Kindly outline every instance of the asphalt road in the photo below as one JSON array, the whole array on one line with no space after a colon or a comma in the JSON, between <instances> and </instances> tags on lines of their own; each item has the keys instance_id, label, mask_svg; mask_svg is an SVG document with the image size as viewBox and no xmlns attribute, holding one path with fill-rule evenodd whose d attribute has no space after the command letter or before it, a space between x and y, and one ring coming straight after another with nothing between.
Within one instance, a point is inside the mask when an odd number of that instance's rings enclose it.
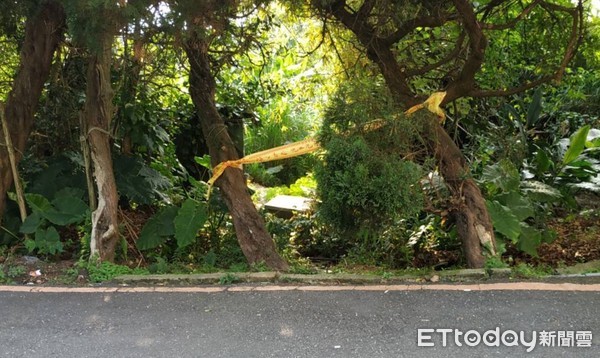
<instances>
[{"instance_id":1,"label":"asphalt road","mask_svg":"<svg viewBox=\"0 0 600 358\"><path fill-rule=\"evenodd\" d=\"M323 292L277 291L267 292L172 293L45 293L0 292L0 356L11 357L340 357L591 357L600 357L600 292L498 291L465 292L459 291L355 291ZM461 348L455 343L456 331L446 332L447 346L443 346L441 330L433 333L421 332L421 342L433 344L429 347L418 347L418 329L457 329L463 332L474 330L483 338L487 331L497 329L498 339L490 332L486 338L490 344L497 342L500 346L487 346L483 342L473 347L468 346L463 336L458 337ZM564 344L587 344L585 334L579 339L569 339L570 332L576 337L578 331L592 331L591 347L558 347L556 340L553 347L541 347L541 331L565 332ZM537 332L537 345L529 354L519 338L516 346L502 346L502 334L506 333L505 341L510 343L512 335L509 331L524 332L524 341L530 345L533 331ZM472 332L468 336L473 345L477 340L477 334Z\"/></svg>"}]
</instances>

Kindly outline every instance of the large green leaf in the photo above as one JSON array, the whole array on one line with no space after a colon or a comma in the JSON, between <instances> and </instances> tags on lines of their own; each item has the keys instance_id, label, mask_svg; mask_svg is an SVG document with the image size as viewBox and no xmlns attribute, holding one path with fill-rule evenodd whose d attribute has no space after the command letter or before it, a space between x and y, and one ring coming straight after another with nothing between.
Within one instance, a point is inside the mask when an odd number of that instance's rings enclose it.
<instances>
[{"instance_id":1,"label":"large green leaf","mask_svg":"<svg viewBox=\"0 0 600 358\"><path fill-rule=\"evenodd\" d=\"M518 241L518 248L522 251L534 257L538 257L537 249L542 241L542 234L539 230L524 223L521 223L521 234Z\"/></svg>"},{"instance_id":2,"label":"large green leaf","mask_svg":"<svg viewBox=\"0 0 600 358\"><path fill-rule=\"evenodd\" d=\"M40 226L42 222L42 217L39 212L35 211L33 213L28 216L27 217L21 226L19 231L22 233L27 234L32 234L36 232L36 231Z\"/></svg>"},{"instance_id":3,"label":"large green leaf","mask_svg":"<svg viewBox=\"0 0 600 358\"><path fill-rule=\"evenodd\" d=\"M535 215L533 207L530 201L517 192L513 191L499 196L498 195L497 199L501 204L508 208L513 215L520 221L524 220Z\"/></svg>"},{"instance_id":4,"label":"large green leaf","mask_svg":"<svg viewBox=\"0 0 600 358\"><path fill-rule=\"evenodd\" d=\"M206 221L207 217L206 207L204 203L200 203L188 198L183 204L174 221L175 227L175 236L179 247L184 247L194 242L199 229L203 226Z\"/></svg>"},{"instance_id":5,"label":"large green leaf","mask_svg":"<svg viewBox=\"0 0 600 358\"><path fill-rule=\"evenodd\" d=\"M54 209L51 204L50 201L43 196L39 194L32 194L28 193L30 194L25 194L25 198L27 203L34 212L37 212L43 215L43 213Z\"/></svg>"},{"instance_id":6,"label":"large green leaf","mask_svg":"<svg viewBox=\"0 0 600 358\"><path fill-rule=\"evenodd\" d=\"M67 191L60 191L61 195L58 195L52 203L47 199L41 195L37 194L25 194L26 200L33 212L54 224L61 226L72 224L82 221L85 217L88 211L88 207L82 200L77 197L69 195L73 192Z\"/></svg>"},{"instance_id":7,"label":"large green leaf","mask_svg":"<svg viewBox=\"0 0 600 358\"><path fill-rule=\"evenodd\" d=\"M492 184L496 188L498 188L505 192L516 190L519 188L520 180L520 176L518 171L514 165L508 160L504 159L495 164L484 168L481 179L488 184Z\"/></svg>"},{"instance_id":8,"label":"large green leaf","mask_svg":"<svg viewBox=\"0 0 600 358\"><path fill-rule=\"evenodd\" d=\"M495 230L509 239L514 243L516 243L521 233L521 227L520 222L514 214L507 208L496 201L491 201L487 200L486 204L494 226Z\"/></svg>"},{"instance_id":9,"label":"large green leaf","mask_svg":"<svg viewBox=\"0 0 600 358\"><path fill-rule=\"evenodd\" d=\"M530 199L542 202L554 202L560 199L562 195L559 190L551 186L544 183L537 181L529 180L523 182L522 185L523 192L525 192Z\"/></svg>"},{"instance_id":10,"label":"large green leaf","mask_svg":"<svg viewBox=\"0 0 600 358\"><path fill-rule=\"evenodd\" d=\"M536 168L536 172L539 176L547 172L550 168L554 166L554 162L553 162L548 154L544 149L538 147L537 152L535 158Z\"/></svg>"},{"instance_id":11,"label":"large green leaf","mask_svg":"<svg viewBox=\"0 0 600 358\"><path fill-rule=\"evenodd\" d=\"M87 204L77 197L71 196L58 196L51 202L56 209L57 210L52 210L46 213L45 216L48 220L57 225L69 225L83 221L89 212L89 208Z\"/></svg>"},{"instance_id":12,"label":"large green leaf","mask_svg":"<svg viewBox=\"0 0 600 358\"><path fill-rule=\"evenodd\" d=\"M589 124L580 128L571 138L569 147L566 152L563 158L563 164L568 164L576 160L581 154L585 148L585 145L590 128Z\"/></svg>"},{"instance_id":13,"label":"large green leaf","mask_svg":"<svg viewBox=\"0 0 600 358\"><path fill-rule=\"evenodd\" d=\"M586 145L585 143L586 148L591 149L596 149L600 148L600 137L598 137L590 141L586 141Z\"/></svg>"},{"instance_id":14,"label":"large green leaf","mask_svg":"<svg viewBox=\"0 0 600 358\"><path fill-rule=\"evenodd\" d=\"M173 235L175 231L173 221L177 214L178 210L177 206L169 206L163 208L147 221L142 230L136 243L137 247L142 250L151 249L156 247L164 243L167 237Z\"/></svg>"}]
</instances>

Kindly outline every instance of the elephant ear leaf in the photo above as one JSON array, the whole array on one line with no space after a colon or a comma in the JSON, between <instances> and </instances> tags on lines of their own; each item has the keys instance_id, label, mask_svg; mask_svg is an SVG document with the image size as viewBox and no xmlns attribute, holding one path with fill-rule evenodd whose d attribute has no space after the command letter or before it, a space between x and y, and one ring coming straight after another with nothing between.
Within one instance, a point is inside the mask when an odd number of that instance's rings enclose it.
<instances>
[{"instance_id":1,"label":"elephant ear leaf","mask_svg":"<svg viewBox=\"0 0 600 358\"><path fill-rule=\"evenodd\" d=\"M514 243L516 243L521 235L522 229L519 219L506 207L495 201L487 201L486 204L494 226L495 230L509 239Z\"/></svg>"},{"instance_id":2,"label":"elephant ear leaf","mask_svg":"<svg viewBox=\"0 0 600 358\"><path fill-rule=\"evenodd\" d=\"M203 227L206 221L207 217L206 205L191 199L187 199L181 207L174 221L175 229L175 236L179 248L184 247L194 242L196 238L199 229Z\"/></svg>"},{"instance_id":3,"label":"elephant ear leaf","mask_svg":"<svg viewBox=\"0 0 600 358\"><path fill-rule=\"evenodd\" d=\"M142 230L136 243L137 247L141 250L152 249L164 243L168 237L173 235L175 231L173 221L179 209L175 206L167 206L158 211L154 216L149 219L142 229Z\"/></svg>"}]
</instances>

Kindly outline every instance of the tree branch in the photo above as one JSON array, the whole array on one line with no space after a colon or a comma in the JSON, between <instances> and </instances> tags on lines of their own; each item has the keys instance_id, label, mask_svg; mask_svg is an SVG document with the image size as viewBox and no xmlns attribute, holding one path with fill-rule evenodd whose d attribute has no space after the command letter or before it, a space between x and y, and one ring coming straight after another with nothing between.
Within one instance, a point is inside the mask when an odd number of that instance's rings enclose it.
<instances>
[{"instance_id":1,"label":"tree branch","mask_svg":"<svg viewBox=\"0 0 600 358\"><path fill-rule=\"evenodd\" d=\"M401 40L411 32L420 27L426 27L433 28L442 26L448 22L456 19L456 17L446 13L436 16L424 16L416 18L406 22L400 26L397 30L388 36L382 39L382 43L389 46Z\"/></svg>"},{"instance_id":2,"label":"tree branch","mask_svg":"<svg viewBox=\"0 0 600 358\"><path fill-rule=\"evenodd\" d=\"M451 83L446 91L447 93L443 103L447 103L453 100L466 95L475 87L475 74L479 71L484 60L484 53L487 46L487 41L478 22L471 3L465 0L453 0L456 9L461 19L465 30L469 38L469 53L457 80Z\"/></svg>"},{"instance_id":3,"label":"tree branch","mask_svg":"<svg viewBox=\"0 0 600 358\"><path fill-rule=\"evenodd\" d=\"M484 29L493 30L503 30L507 29L512 28L520 21L532 11L542 0L534 0L531 4L526 7L519 15L512 20L508 22L503 24L499 24L481 23L481 27Z\"/></svg>"},{"instance_id":4,"label":"tree branch","mask_svg":"<svg viewBox=\"0 0 600 358\"><path fill-rule=\"evenodd\" d=\"M419 68L413 69L409 69L405 71L406 75L408 78L421 75L438 68L449 62L452 59L457 57L461 52L464 41L466 35L463 31L456 42L454 49L441 59L435 63Z\"/></svg>"}]
</instances>

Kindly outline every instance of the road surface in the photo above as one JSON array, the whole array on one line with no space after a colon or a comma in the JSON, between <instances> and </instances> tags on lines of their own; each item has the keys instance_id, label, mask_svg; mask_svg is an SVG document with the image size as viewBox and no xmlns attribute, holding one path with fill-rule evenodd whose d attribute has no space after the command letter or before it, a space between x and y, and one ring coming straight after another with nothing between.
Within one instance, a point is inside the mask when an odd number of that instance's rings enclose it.
<instances>
[{"instance_id":1,"label":"road surface","mask_svg":"<svg viewBox=\"0 0 600 358\"><path fill-rule=\"evenodd\" d=\"M292 290L244 291L243 285L239 290L231 289L218 292L120 292L108 291L72 292L17 292L0 288L0 356L11 357L345 357L527 357L600 357L600 292L500 290L481 291L445 290L348 290L334 288L324 291ZM552 337L553 331L555 339L552 347L541 346L541 336ZM537 335L536 343L529 354L533 333ZM590 347L557 347L563 345L590 345ZM419 340L431 346L418 346ZM517 342L510 340L516 334ZM518 336L522 330L524 340Z\"/></svg>"}]
</instances>

